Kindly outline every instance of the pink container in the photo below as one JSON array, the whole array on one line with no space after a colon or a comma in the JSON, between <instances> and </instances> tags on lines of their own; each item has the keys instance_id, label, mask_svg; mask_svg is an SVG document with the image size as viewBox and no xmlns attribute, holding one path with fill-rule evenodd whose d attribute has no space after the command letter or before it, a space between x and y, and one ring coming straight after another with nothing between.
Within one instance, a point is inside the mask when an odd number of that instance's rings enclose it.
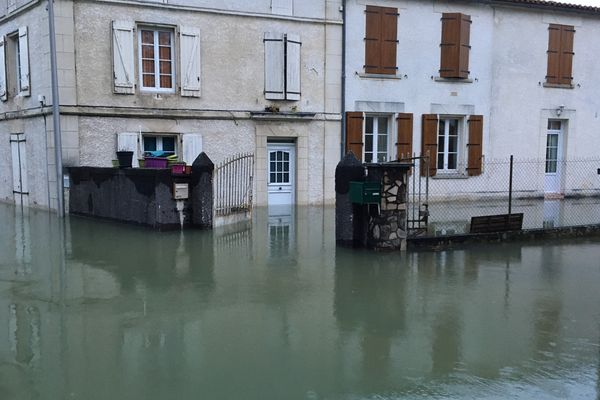
<instances>
[{"instance_id":1,"label":"pink container","mask_svg":"<svg viewBox=\"0 0 600 400\"><path fill-rule=\"evenodd\" d=\"M155 157L145 157L145 168L167 168L168 162L169 161L165 158Z\"/></svg>"},{"instance_id":2,"label":"pink container","mask_svg":"<svg viewBox=\"0 0 600 400\"><path fill-rule=\"evenodd\" d=\"M175 164L171 165L171 170L173 174L184 174L186 171L186 165L183 163L179 164Z\"/></svg>"}]
</instances>

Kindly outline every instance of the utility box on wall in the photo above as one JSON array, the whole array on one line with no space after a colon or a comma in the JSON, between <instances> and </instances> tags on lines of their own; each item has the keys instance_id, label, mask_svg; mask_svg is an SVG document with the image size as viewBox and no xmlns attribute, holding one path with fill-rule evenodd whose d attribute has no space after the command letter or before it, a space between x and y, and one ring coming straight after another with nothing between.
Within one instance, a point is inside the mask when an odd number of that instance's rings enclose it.
<instances>
[{"instance_id":1,"label":"utility box on wall","mask_svg":"<svg viewBox=\"0 0 600 400\"><path fill-rule=\"evenodd\" d=\"M379 204L381 197L381 186L380 182L365 182L351 181L350 184L350 190L349 190L351 202L355 204Z\"/></svg>"}]
</instances>

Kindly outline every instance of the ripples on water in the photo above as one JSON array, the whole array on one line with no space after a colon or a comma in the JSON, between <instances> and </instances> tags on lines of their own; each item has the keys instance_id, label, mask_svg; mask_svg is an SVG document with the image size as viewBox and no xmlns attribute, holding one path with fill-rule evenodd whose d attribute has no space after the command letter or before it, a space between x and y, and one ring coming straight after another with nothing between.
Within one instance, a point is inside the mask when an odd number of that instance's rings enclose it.
<instances>
[{"instance_id":1,"label":"ripples on water","mask_svg":"<svg viewBox=\"0 0 600 400\"><path fill-rule=\"evenodd\" d=\"M256 210L254 225L217 231L156 232L137 227L76 218L68 219L64 229L54 218L39 211L23 217L13 207L0 206L0 327L0 399L387 399L599 399L600 242L592 240L518 245L491 245L456 251L382 254L335 248L333 209L299 208L291 215L268 216L267 210Z\"/></svg>"}]
</instances>

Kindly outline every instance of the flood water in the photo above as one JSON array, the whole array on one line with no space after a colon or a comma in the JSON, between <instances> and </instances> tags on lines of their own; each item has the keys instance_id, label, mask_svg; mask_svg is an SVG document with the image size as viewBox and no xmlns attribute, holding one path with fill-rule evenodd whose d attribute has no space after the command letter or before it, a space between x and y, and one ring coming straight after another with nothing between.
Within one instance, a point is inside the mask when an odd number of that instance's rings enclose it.
<instances>
[{"instance_id":1,"label":"flood water","mask_svg":"<svg viewBox=\"0 0 600 400\"><path fill-rule=\"evenodd\" d=\"M222 231L156 232L138 227L70 217L63 228L54 217L39 211L23 216L10 206L0 206L0 400L41 399L379 399L600 399L600 241L586 240L547 243L478 246L468 250L384 254L335 248L333 209L300 208L291 216L268 216L265 210L256 210L253 228Z\"/></svg>"}]
</instances>

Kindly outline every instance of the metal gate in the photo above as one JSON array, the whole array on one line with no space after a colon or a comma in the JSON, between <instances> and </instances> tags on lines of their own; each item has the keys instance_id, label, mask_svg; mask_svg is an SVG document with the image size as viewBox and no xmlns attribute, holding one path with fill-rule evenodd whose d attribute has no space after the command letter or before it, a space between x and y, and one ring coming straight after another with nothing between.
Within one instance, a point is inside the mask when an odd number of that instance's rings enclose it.
<instances>
[{"instance_id":1,"label":"metal gate","mask_svg":"<svg viewBox=\"0 0 600 400\"><path fill-rule=\"evenodd\" d=\"M413 163L414 167L409 175L408 190L408 197L407 220L408 236L417 236L426 234L428 225L429 215L429 173L421 174L422 170L428 171L429 167L428 156L419 157L413 156L412 158L399 160L400 161Z\"/></svg>"},{"instance_id":2,"label":"metal gate","mask_svg":"<svg viewBox=\"0 0 600 400\"><path fill-rule=\"evenodd\" d=\"M223 216L240 212L250 211L252 206L252 197L254 162L254 154L250 153L240 153L227 158L221 163L217 165L214 171L214 208L216 216Z\"/></svg>"}]
</instances>

